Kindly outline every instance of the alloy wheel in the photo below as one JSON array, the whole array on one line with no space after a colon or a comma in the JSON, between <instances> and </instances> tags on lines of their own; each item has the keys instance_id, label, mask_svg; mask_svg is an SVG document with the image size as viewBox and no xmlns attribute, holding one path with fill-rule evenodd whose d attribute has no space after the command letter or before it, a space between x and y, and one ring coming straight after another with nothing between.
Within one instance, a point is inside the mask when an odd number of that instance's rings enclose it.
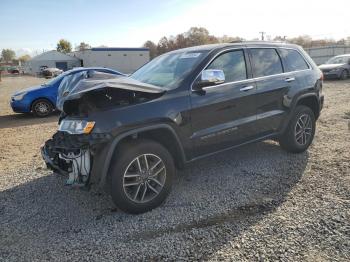
<instances>
[{"instance_id":1,"label":"alloy wheel","mask_svg":"<svg viewBox=\"0 0 350 262\"><path fill-rule=\"evenodd\" d=\"M166 168L164 163L160 157L156 155L152 154L142 154L130 162L125 171L123 177L123 185L124 191L127 197L132 201L136 203L146 203L150 201L160 194L164 186L166 179Z\"/></svg>"},{"instance_id":2,"label":"alloy wheel","mask_svg":"<svg viewBox=\"0 0 350 262\"><path fill-rule=\"evenodd\" d=\"M34 108L37 113L41 115L45 115L49 113L49 110L50 106L45 102L38 102L35 106L35 108Z\"/></svg>"},{"instance_id":3,"label":"alloy wheel","mask_svg":"<svg viewBox=\"0 0 350 262\"><path fill-rule=\"evenodd\" d=\"M300 116L296 123L295 128L295 137L296 141L298 144L303 146L307 144L309 141L312 135L312 123L311 118L308 114L304 114Z\"/></svg>"}]
</instances>

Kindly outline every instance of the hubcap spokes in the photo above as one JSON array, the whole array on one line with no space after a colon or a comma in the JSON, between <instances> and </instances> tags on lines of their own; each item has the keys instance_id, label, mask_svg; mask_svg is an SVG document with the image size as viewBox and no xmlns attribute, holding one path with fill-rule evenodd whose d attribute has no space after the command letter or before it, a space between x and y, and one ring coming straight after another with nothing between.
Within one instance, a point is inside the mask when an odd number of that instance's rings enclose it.
<instances>
[{"instance_id":1,"label":"hubcap spokes","mask_svg":"<svg viewBox=\"0 0 350 262\"><path fill-rule=\"evenodd\" d=\"M123 180L123 185L124 191L129 199L137 203L145 203L151 200L157 196L161 191L164 186L166 178L166 169L164 164L162 160L157 156L153 154L144 154L135 158L127 167L124 173Z\"/></svg>"},{"instance_id":2,"label":"hubcap spokes","mask_svg":"<svg viewBox=\"0 0 350 262\"><path fill-rule=\"evenodd\" d=\"M306 145L309 141L312 135L312 124L310 116L306 114L302 114L304 115L301 115L296 124L295 129L295 138L297 143L301 145Z\"/></svg>"},{"instance_id":3,"label":"hubcap spokes","mask_svg":"<svg viewBox=\"0 0 350 262\"><path fill-rule=\"evenodd\" d=\"M36 111L41 113L44 114L48 112L48 105L45 103L41 102L37 104L36 107Z\"/></svg>"}]
</instances>

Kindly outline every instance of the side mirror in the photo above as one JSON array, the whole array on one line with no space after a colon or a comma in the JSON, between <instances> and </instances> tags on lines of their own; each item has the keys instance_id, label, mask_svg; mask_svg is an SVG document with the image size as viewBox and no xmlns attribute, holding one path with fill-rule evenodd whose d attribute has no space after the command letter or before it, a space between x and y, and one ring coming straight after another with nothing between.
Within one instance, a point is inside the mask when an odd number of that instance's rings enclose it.
<instances>
[{"instance_id":1,"label":"side mirror","mask_svg":"<svg viewBox=\"0 0 350 262\"><path fill-rule=\"evenodd\" d=\"M225 75L223 71L224 70L210 69L205 69L207 70L203 70L200 76L200 79L196 82L196 86L195 86L198 91L199 88L199 90L205 87L210 86L221 84L225 82Z\"/></svg>"}]
</instances>

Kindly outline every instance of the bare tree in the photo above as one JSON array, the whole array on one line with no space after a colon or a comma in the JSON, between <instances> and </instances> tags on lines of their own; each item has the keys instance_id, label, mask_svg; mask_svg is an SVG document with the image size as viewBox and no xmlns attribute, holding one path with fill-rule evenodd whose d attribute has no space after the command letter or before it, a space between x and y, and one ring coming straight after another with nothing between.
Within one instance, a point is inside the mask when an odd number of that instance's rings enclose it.
<instances>
[{"instance_id":1,"label":"bare tree","mask_svg":"<svg viewBox=\"0 0 350 262\"><path fill-rule=\"evenodd\" d=\"M147 48L149 48L150 52L150 58L152 59L157 56L157 45L153 42L149 40L145 42L143 46Z\"/></svg>"},{"instance_id":2,"label":"bare tree","mask_svg":"<svg viewBox=\"0 0 350 262\"><path fill-rule=\"evenodd\" d=\"M92 47L88 44L84 42L82 42L75 48L77 52L78 51L83 51L91 48Z\"/></svg>"}]
</instances>

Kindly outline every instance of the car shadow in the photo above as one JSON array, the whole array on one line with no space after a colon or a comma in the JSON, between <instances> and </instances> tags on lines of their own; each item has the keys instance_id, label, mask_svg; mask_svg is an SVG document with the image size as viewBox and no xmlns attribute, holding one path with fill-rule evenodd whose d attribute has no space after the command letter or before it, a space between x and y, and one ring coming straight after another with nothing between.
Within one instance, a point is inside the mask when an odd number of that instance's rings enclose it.
<instances>
[{"instance_id":1,"label":"car shadow","mask_svg":"<svg viewBox=\"0 0 350 262\"><path fill-rule=\"evenodd\" d=\"M119 260L123 258L123 251L142 250L142 246L153 241L161 244L169 242L168 238L172 235L189 233L195 235L196 230L210 230L213 226L217 230L231 223L234 229L230 234L211 235L212 241L208 242L203 238L176 243L194 254L200 254L203 261L211 257L207 250L219 250L227 243L238 237L245 230L261 220L267 215L273 212L285 201L286 197L303 175L309 156L307 152L299 154L290 154L281 150L277 143L269 141L248 145L195 162L185 169L179 172L175 180L172 192L164 204L150 212L140 215L128 215L116 209L107 195L96 190L86 191L74 189L64 186L65 177L49 173L41 177L0 192L0 246L6 247L5 251L9 257L15 256L19 246L24 246L32 252L43 253L49 256L50 252L57 254L69 252L69 246L73 249L78 245L93 246L97 257L105 252L117 250ZM160 260L165 257L176 258L176 254L169 255L166 248L152 252L152 244L149 253L145 254L145 259ZM90 236L81 243L82 235Z\"/></svg>"},{"instance_id":2,"label":"car shadow","mask_svg":"<svg viewBox=\"0 0 350 262\"><path fill-rule=\"evenodd\" d=\"M58 120L59 113L56 113L56 112L51 115L47 117L43 118L38 118L31 114L17 114L1 115L0 118L0 129L7 128L11 128L24 126L28 126L46 123L57 122Z\"/></svg>"}]
</instances>

